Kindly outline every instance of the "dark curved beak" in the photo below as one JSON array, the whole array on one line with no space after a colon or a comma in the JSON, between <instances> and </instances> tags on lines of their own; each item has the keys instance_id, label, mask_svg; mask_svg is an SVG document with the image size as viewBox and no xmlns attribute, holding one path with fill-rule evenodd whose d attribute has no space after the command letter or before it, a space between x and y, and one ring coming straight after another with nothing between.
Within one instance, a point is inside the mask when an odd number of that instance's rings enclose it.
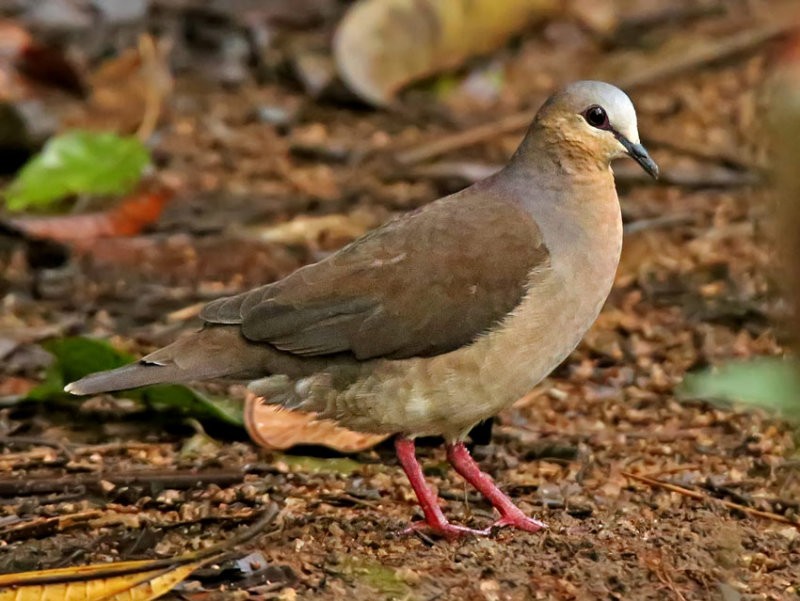
<instances>
[{"instance_id":1,"label":"dark curved beak","mask_svg":"<svg viewBox=\"0 0 800 601\"><path fill-rule=\"evenodd\" d=\"M659 176L659 168L642 144L637 144L633 143L620 134L617 134L617 139L625 148L629 156L639 163L642 168L651 176L656 180Z\"/></svg>"}]
</instances>

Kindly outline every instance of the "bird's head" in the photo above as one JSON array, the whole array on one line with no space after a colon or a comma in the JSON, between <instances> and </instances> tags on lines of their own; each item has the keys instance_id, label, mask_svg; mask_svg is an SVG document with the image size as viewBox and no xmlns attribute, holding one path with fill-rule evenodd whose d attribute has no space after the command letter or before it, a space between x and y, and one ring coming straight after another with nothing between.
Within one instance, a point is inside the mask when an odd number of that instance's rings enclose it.
<instances>
[{"instance_id":1,"label":"bird's head","mask_svg":"<svg viewBox=\"0 0 800 601\"><path fill-rule=\"evenodd\" d=\"M589 162L596 162L606 166L615 158L629 156L638 162L646 172L654 178L658 177L659 169L640 141L635 110L630 98L620 89L610 84L598 81L580 81L569 85L551 96L538 112L533 130L553 148L557 148L564 162L579 164Z\"/></svg>"}]
</instances>

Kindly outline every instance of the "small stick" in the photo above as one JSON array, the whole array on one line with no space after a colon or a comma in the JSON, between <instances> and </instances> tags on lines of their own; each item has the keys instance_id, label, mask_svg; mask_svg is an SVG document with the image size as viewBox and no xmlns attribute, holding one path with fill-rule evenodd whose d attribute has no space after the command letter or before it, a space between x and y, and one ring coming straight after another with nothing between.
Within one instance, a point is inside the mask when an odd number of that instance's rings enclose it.
<instances>
[{"instance_id":1,"label":"small stick","mask_svg":"<svg viewBox=\"0 0 800 601\"><path fill-rule=\"evenodd\" d=\"M141 63L141 71L144 77L144 84L146 88L144 92L145 105L142 120L136 132L136 136L144 142L148 140L155 130L161 116L163 103L171 85L170 77L166 65L165 54L169 51L166 47L158 45L150 34L144 34L140 36L138 46Z\"/></svg>"},{"instance_id":2,"label":"small stick","mask_svg":"<svg viewBox=\"0 0 800 601\"><path fill-rule=\"evenodd\" d=\"M102 512L98 510L89 510L87 511L53 517L38 517L9 525L0 530L0 538L7 543L23 539L35 537L42 537L63 532L69 529L77 527L102 516Z\"/></svg>"},{"instance_id":3,"label":"small stick","mask_svg":"<svg viewBox=\"0 0 800 601\"><path fill-rule=\"evenodd\" d=\"M70 460L74 459L73 454L65 443L58 441L54 441L43 439L38 437L24 436L0 436L0 444L9 445L45 446L56 449L65 455ZM7 461L8 454L1 458Z\"/></svg>"},{"instance_id":4,"label":"small stick","mask_svg":"<svg viewBox=\"0 0 800 601\"><path fill-rule=\"evenodd\" d=\"M653 83L730 57L753 49L796 28L799 24L793 19L784 19L776 22L767 24L755 29L748 29L718 40L710 44L690 45L687 52L675 57L671 56L656 62L644 69L619 78L618 85L622 88L633 88Z\"/></svg>"},{"instance_id":5,"label":"small stick","mask_svg":"<svg viewBox=\"0 0 800 601\"><path fill-rule=\"evenodd\" d=\"M77 570L72 573L66 573L62 570L57 570L57 575L48 570L25 580L26 585L36 584L43 585L54 583L62 583L104 578L164 568L172 568L197 561L204 561L209 562L218 558L221 554L226 553L251 539L273 523L279 515L280 509L277 504L273 502L262 512L259 520L243 532L227 540L215 544L210 547L172 558L149 560L119 562L119 566L111 562L106 569L92 571L91 576L84 572ZM6 587L10 584L7 580L18 575L11 574L2 576L6 580L1 584Z\"/></svg>"},{"instance_id":6,"label":"small stick","mask_svg":"<svg viewBox=\"0 0 800 601\"><path fill-rule=\"evenodd\" d=\"M693 224L696 220L694 215L682 213L684 214L668 215L647 219L642 219L627 223L623 227L624 233L629 235L649 230L660 229L666 229L678 226Z\"/></svg>"},{"instance_id":7,"label":"small stick","mask_svg":"<svg viewBox=\"0 0 800 601\"><path fill-rule=\"evenodd\" d=\"M695 46L677 58L670 56L636 72L615 78L619 88L630 89L651 84L666 78L745 52L786 33L797 27L797 21L789 19L785 19L781 22L767 24L757 29L746 30L721 39L714 44ZM493 122L484 124L421 144L408 150L399 152L396 157L401 165L408 166L420 163L453 150L481 143L501 135L518 131L529 125L535 116L535 110L525 110L508 116Z\"/></svg>"},{"instance_id":8,"label":"small stick","mask_svg":"<svg viewBox=\"0 0 800 601\"><path fill-rule=\"evenodd\" d=\"M245 470L211 470L203 472L186 471L172 472L168 471L115 473L80 474L64 478L54 478L50 476L31 478L0 478L0 497L18 496L55 493L82 485L88 489L102 489L101 482L109 482L117 486L140 486L157 485L173 489L189 489L210 484L226 486L242 482L246 474Z\"/></svg>"},{"instance_id":9,"label":"small stick","mask_svg":"<svg viewBox=\"0 0 800 601\"><path fill-rule=\"evenodd\" d=\"M501 135L518 131L529 125L535 115L535 111L525 110L508 116L496 121L473 127L463 131L441 137L398 154L395 159L402 165L409 166L423 162L431 158L444 154L453 150L477 144Z\"/></svg>"},{"instance_id":10,"label":"small stick","mask_svg":"<svg viewBox=\"0 0 800 601\"><path fill-rule=\"evenodd\" d=\"M704 142L689 140L681 136L669 136L663 133L649 132L643 136L643 142L647 148L656 147L667 149L677 153L716 163L724 163L741 171L762 172L766 171L766 166L746 156L742 152L729 148L716 148Z\"/></svg>"},{"instance_id":11,"label":"small stick","mask_svg":"<svg viewBox=\"0 0 800 601\"><path fill-rule=\"evenodd\" d=\"M687 471L699 470L703 467L698 464L685 464L657 471L657 472L650 473L646 476L654 479L658 476L669 475Z\"/></svg>"},{"instance_id":12,"label":"small stick","mask_svg":"<svg viewBox=\"0 0 800 601\"><path fill-rule=\"evenodd\" d=\"M128 441L126 442L117 442L89 445L91 444L73 444L69 445L70 450L77 455L95 454L94 453L102 454L120 451L154 450L159 449L169 450L174 447L174 443L157 443L135 442Z\"/></svg>"},{"instance_id":13,"label":"small stick","mask_svg":"<svg viewBox=\"0 0 800 601\"><path fill-rule=\"evenodd\" d=\"M795 521L781 515L752 508L722 499L717 499L704 494L678 485L629 472L624 471L620 473L626 477L652 486L657 487L702 501L721 504L730 509L737 510L750 515L763 518L790 525L800 529L800 522Z\"/></svg>"},{"instance_id":14,"label":"small stick","mask_svg":"<svg viewBox=\"0 0 800 601\"><path fill-rule=\"evenodd\" d=\"M622 19L613 35L613 39L619 43L623 43L634 36L639 39L644 31L651 30L664 25L679 25L699 18L721 14L725 13L725 2L721 2L708 5L666 6L655 11L640 15L636 15Z\"/></svg>"},{"instance_id":15,"label":"small stick","mask_svg":"<svg viewBox=\"0 0 800 601\"><path fill-rule=\"evenodd\" d=\"M664 185L672 185L690 188L724 188L754 185L760 181L758 175L753 172L742 172L718 165L699 166L695 168L676 167L663 171L657 183ZM493 164L476 162L457 162L442 161L438 162L409 169L409 175L437 179L451 178L473 183L500 170L502 166ZM649 176L639 169L637 165L623 161L614 164L614 178L620 184L635 185L651 181ZM717 156L717 160L725 159Z\"/></svg>"}]
</instances>

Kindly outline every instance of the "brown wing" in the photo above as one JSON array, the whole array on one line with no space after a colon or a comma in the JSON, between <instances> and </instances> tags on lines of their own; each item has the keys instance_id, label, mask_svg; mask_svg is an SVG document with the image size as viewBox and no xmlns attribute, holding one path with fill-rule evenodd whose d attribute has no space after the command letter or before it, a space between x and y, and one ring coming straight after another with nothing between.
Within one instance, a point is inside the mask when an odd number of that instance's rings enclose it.
<instances>
[{"instance_id":1,"label":"brown wing","mask_svg":"<svg viewBox=\"0 0 800 601\"><path fill-rule=\"evenodd\" d=\"M528 272L547 261L548 253L534 219L516 205L477 194L458 194L403 216L371 232L321 262L304 267L280 281L232 297L220 299L206 306L200 316L209 323L240 324L245 337L253 341L266 342L281 350L305 356L352 352L359 360L377 357L399 358L444 353L467 344L502 319L523 299Z\"/></svg>"}]
</instances>

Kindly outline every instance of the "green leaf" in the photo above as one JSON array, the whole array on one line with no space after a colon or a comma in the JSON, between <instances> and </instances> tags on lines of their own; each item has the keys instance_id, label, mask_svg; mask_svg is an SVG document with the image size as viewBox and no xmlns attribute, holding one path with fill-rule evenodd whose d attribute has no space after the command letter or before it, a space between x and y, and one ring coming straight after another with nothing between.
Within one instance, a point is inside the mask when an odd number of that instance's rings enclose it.
<instances>
[{"instance_id":1,"label":"green leaf","mask_svg":"<svg viewBox=\"0 0 800 601\"><path fill-rule=\"evenodd\" d=\"M785 418L800 421L800 365L793 361L776 358L761 358L745 362L732 362L717 368L699 373L687 375L683 384L677 392L679 397L685 399L701 399L726 403L737 402L747 406L769 410Z\"/></svg>"},{"instance_id":2,"label":"green leaf","mask_svg":"<svg viewBox=\"0 0 800 601\"><path fill-rule=\"evenodd\" d=\"M335 473L345 475L350 475L362 468L361 464L347 457L333 458L324 458L305 456L280 454L276 457L291 467L294 467L306 472L317 473Z\"/></svg>"},{"instance_id":3,"label":"green leaf","mask_svg":"<svg viewBox=\"0 0 800 601\"><path fill-rule=\"evenodd\" d=\"M48 341L42 346L56 357L53 365L49 368L42 383L29 392L27 399L40 401L73 399L73 397L62 390L65 384L97 371L116 368L135 360L131 355L119 351L104 341L81 337L73 337ZM155 385L118 393L119 396L136 400L158 411L178 411L183 414L200 419L212 419L238 426L243 426L243 411L240 403L229 399L213 399L197 391L182 385Z\"/></svg>"},{"instance_id":4,"label":"green leaf","mask_svg":"<svg viewBox=\"0 0 800 601\"><path fill-rule=\"evenodd\" d=\"M71 396L63 391L63 387L68 383L91 373L116 368L135 360L132 356L117 350L106 342L100 340L78 337L47 340L42 346L55 357L55 361L47 371L43 383L29 392L27 398L34 400L65 399Z\"/></svg>"},{"instance_id":5,"label":"green leaf","mask_svg":"<svg viewBox=\"0 0 800 601\"><path fill-rule=\"evenodd\" d=\"M64 198L77 194L109 195L127 193L137 184L150 161L149 150L136 137L122 137L112 133L74 130L50 139L41 152L31 159L21 170L5 192L7 210L14 211L47 207Z\"/></svg>"},{"instance_id":6,"label":"green leaf","mask_svg":"<svg viewBox=\"0 0 800 601\"><path fill-rule=\"evenodd\" d=\"M198 391L182 385L164 384L150 386L125 393L125 397L134 398L140 400L157 411L176 410L198 419L209 418L214 419L237 426L244 426L242 404L230 399L212 398L205 395Z\"/></svg>"},{"instance_id":7,"label":"green leaf","mask_svg":"<svg viewBox=\"0 0 800 601\"><path fill-rule=\"evenodd\" d=\"M397 599L412 600L418 598L413 595L410 587L403 579L398 570L384 565L376 561L362 559L352 556L347 556L339 567L340 573L347 577L357 579L378 592L383 599Z\"/></svg>"}]
</instances>

